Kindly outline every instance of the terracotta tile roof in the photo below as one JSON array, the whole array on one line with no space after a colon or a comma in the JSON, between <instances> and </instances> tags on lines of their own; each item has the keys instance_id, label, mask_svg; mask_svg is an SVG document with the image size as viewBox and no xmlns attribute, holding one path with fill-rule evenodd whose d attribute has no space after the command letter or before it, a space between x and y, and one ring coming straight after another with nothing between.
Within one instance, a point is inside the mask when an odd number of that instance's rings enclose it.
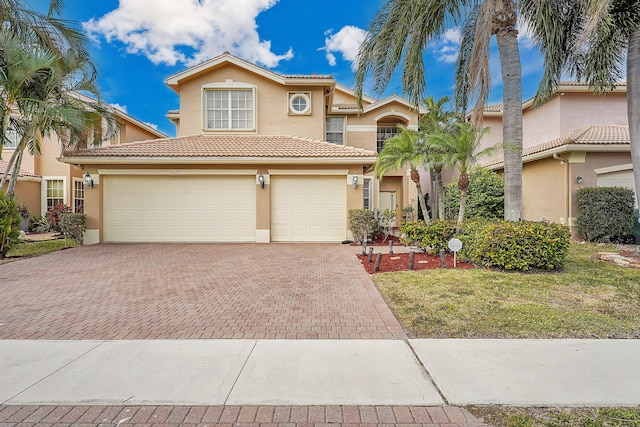
<instances>
[{"instance_id":1,"label":"terracotta tile roof","mask_svg":"<svg viewBox=\"0 0 640 427\"><path fill-rule=\"evenodd\" d=\"M297 75L284 75L280 74L281 77L288 79L333 79L333 75L321 75L315 74L305 75L301 74Z\"/></svg>"},{"instance_id":2,"label":"terracotta tile roof","mask_svg":"<svg viewBox=\"0 0 640 427\"><path fill-rule=\"evenodd\" d=\"M544 143L529 147L524 148L522 155L523 158L567 145L591 145L595 146L610 145L626 145L630 144L629 133L628 126L612 125L592 125L574 131L564 136ZM485 164L486 166L494 165L503 162L503 157L493 159Z\"/></svg>"},{"instance_id":3,"label":"terracotta tile roof","mask_svg":"<svg viewBox=\"0 0 640 427\"><path fill-rule=\"evenodd\" d=\"M523 156L531 155L551 149L570 144L591 145L601 145L630 144L628 126L610 125L600 125L598 126L588 126L577 130L567 135L545 143L523 149Z\"/></svg>"},{"instance_id":4,"label":"terracotta tile roof","mask_svg":"<svg viewBox=\"0 0 640 427\"><path fill-rule=\"evenodd\" d=\"M334 104L333 107L339 109L357 109L358 107L359 106L355 103L343 103L339 104Z\"/></svg>"},{"instance_id":5,"label":"terracotta tile roof","mask_svg":"<svg viewBox=\"0 0 640 427\"><path fill-rule=\"evenodd\" d=\"M25 170L19 168L18 177L33 177L40 178L41 176ZM0 174L4 174L8 165L9 164L5 161L0 159Z\"/></svg>"},{"instance_id":6,"label":"terracotta tile roof","mask_svg":"<svg viewBox=\"0 0 640 427\"><path fill-rule=\"evenodd\" d=\"M64 157L138 157L161 158L173 157L180 158L348 158L375 157L377 153L362 149L334 144L322 141L292 136L272 135L206 135L199 135L134 142L118 145L79 150L72 152L65 153Z\"/></svg>"}]
</instances>

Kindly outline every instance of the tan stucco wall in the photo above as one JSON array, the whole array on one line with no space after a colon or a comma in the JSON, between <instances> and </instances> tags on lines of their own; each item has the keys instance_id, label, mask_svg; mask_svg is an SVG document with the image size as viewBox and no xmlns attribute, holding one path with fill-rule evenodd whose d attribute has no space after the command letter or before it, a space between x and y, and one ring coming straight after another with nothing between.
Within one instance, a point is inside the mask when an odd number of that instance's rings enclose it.
<instances>
[{"instance_id":1,"label":"tan stucco wall","mask_svg":"<svg viewBox=\"0 0 640 427\"><path fill-rule=\"evenodd\" d=\"M156 139L159 137L157 135L139 127L129 123L120 122L119 127L120 136L119 141L120 143L124 143L136 141L140 141L147 140Z\"/></svg>"},{"instance_id":2,"label":"tan stucco wall","mask_svg":"<svg viewBox=\"0 0 640 427\"><path fill-rule=\"evenodd\" d=\"M41 206L40 193L40 182L18 180L15 189L15 196L19 203L27 206L31 215L36 216L40 215Z\"/></svg>"},{"instance_id":3,"label":"tan stucco wall","mask_svg":"<svg viewBox=\"0 0 640 427\"><path fill-rule=\"evenodd\" d=\"M544 218L549 221L561 223L566 223L566 198L564 190L565 180L565 166L559 161L552 158L548 158L533 162L527 163L523 165L523 206L522 215L524 220L539 221Z\"/></svg>"},{"instance_id":4,"label":"tan stucco wall","mask_svg":"<svg viewBox=\"0 0 640 427\"><path fill-rule=\"evenodd\" d=\"M253 85L257 87L256 95L257 99L257 132L248 132L266 135L293 135L316 139L324 140L324 133L325 123L324 118L325 93L326 87L284 86L274 81L248 71L231 64L227 64L191 79L180 85L180 124L178 136L192 135L203 133L203 85L211 83L223 83L228 80L235 82ZM288 92L311 92L312 112L308 115L295 115L289 114L288 105ZM230 131L221 131L222 134Z\"/></svg>"}]
</instances>

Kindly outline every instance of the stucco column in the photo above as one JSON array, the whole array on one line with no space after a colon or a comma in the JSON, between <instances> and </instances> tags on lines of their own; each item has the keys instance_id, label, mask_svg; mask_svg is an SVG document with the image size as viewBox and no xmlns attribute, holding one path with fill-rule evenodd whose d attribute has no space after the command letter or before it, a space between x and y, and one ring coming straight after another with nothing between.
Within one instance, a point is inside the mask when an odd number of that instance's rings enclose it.
<instances>
[{"instance_id":1,"label":"stucco column","mask_svg":"<svg viewBox=\"0 0 640 427\"><path fill-rule=\"evenodd\" d=\"M256 243L270 243L270 232L271 220L270 215L271 211L270 184L270 175L264 171L259 171L256 177ZM261 183L261 179L264 181Z\"/></svg>"}]
</instances>

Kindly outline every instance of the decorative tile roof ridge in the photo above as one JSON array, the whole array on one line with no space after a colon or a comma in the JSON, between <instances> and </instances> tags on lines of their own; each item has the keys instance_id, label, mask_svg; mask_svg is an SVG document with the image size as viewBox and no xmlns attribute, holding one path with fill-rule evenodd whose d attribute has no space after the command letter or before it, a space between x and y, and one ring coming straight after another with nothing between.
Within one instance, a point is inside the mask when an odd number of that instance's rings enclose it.
<instances>
[{"instance_id":1,"label":"decorative tile roof ridge","mask_svg":"<svg viewBox=\"0 0 640 427\"><path fill-rule=\"evenodd\" d=\"M18 171L18 177L30 177L41 178L41 175L36 174L25 170L21 168ZM9 163L1 159L0 160L0 174L4 174L7 168L8 164Z\"/></svg>"}]
</instances>

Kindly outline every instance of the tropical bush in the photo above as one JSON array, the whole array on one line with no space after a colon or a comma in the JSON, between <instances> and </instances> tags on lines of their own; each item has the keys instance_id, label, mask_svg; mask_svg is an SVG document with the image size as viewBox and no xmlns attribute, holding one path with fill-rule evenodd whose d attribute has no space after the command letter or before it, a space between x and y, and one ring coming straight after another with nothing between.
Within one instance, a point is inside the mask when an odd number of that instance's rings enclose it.
<instances>
[{"instance_id":1,"label":"tropical bush","mask_svg":"<svg viewBox=\"0 0 640 427\"><path fill-rule=\"evenodd\" d=\"M59 218L62 213L71 213L72 209L68 206L63 204L59 204L54 206L47 212L46 217L48 223L51 230L58 232L62 232L59 225Z\"/></svg>"},{"instance_id":2,"label":"tropical bush","mask_svg":"<svg viewBox=\"0 0 640 427\"><path fill-rule=\"evenodd\" d=\"M633 227L634 194L631 189L620 187L586 187L577 190L577 206L580 214L577 219L578 227L578 233L586 240L592 242L623 242L628 236L632 235Z\"/></svg>"},{"instance_id":3,"label":"tropical bush","mask_svg":"<svg viewBox=\"0 0 640 427\"><path fill-rule=\"evenodd\" d=\"M517 222L498 220L465 221L459 228L457 236L463 243L463 249L459 252L462 258L477 265L510 271L553 270L562 268L570 246L571 236L569 228L560 224L553 223L521 221Z\"/></svg>"},{"instance_id":4,"label":"tropical bush","mask_svg":"<svg viewBox=\"0 0 640 427\"><path fill-rule=\"evenodd\" d=\"M504 218L504 183L501 177L495 173L484 168L480 168L473 171L470 175L470 180L465 209L465 219L490 218ZM444 197L445 219L456 219L459 212L460 200L461 192L456 181L444 186Z\"/></svg>"},{"instance_id":5,"label":"tropical bush","mask_svg":"<svg viewBox=\"0 0 640 427\"><path fill-rule=\"evenodd\" d=\"M374 211L367 209L351 209L349 212L349 221L351 230L354 240L361 243L366 241L369 236L373 233L377 222L375 216Z\"/></svg>"},{"instance_id":6,"label":"tropical bush","mask_svg":"<svg viewBox=\"0 0 640 427\"><path fill-rule=\"evenodd\" d=\"M65 238L70 238L82 245L83 235L86 230L86 215L81 213L61 213L59 216L59 226L62 233L64 234Z\"/></svg>"},{"instance_id":7,"label":"tropical bush","mask_svg":"<svg viewBox=\"0 0 640 427\"><path fill-rule=\"evenodd\" d=\"M35 216L31 218L29 230L38 233L47 233L51 231L51 228L47 220L46 216Z\"/></svg>"},{"instance_id":8,"label":"tropical bush","mask_svg":"<svg viewBox=\"0 0 640 427\"><path fill-rule=\"evenodd\" d=\"M405 245L412 246L416 246L426 252L430 251L437 252L443 249L447 249L448 241L453 238L456 232L456 222L448 220L433 220L429 226L422 222L411 222L403 223L400 227L400 235L401 240Z\"/></svg>"},{"instance_id":9,"label":"tropical bush","mask_svg":"<svg viewBox=\"0 0 640 427\"><path fill-rule=\"evenodd\" d=\"M9 197L2 191L0 191L0 258L4 258L11 247L18 243L20 234L21 215L20 215L18 203L13 199Z\"/></svg>"}]
</instances>

